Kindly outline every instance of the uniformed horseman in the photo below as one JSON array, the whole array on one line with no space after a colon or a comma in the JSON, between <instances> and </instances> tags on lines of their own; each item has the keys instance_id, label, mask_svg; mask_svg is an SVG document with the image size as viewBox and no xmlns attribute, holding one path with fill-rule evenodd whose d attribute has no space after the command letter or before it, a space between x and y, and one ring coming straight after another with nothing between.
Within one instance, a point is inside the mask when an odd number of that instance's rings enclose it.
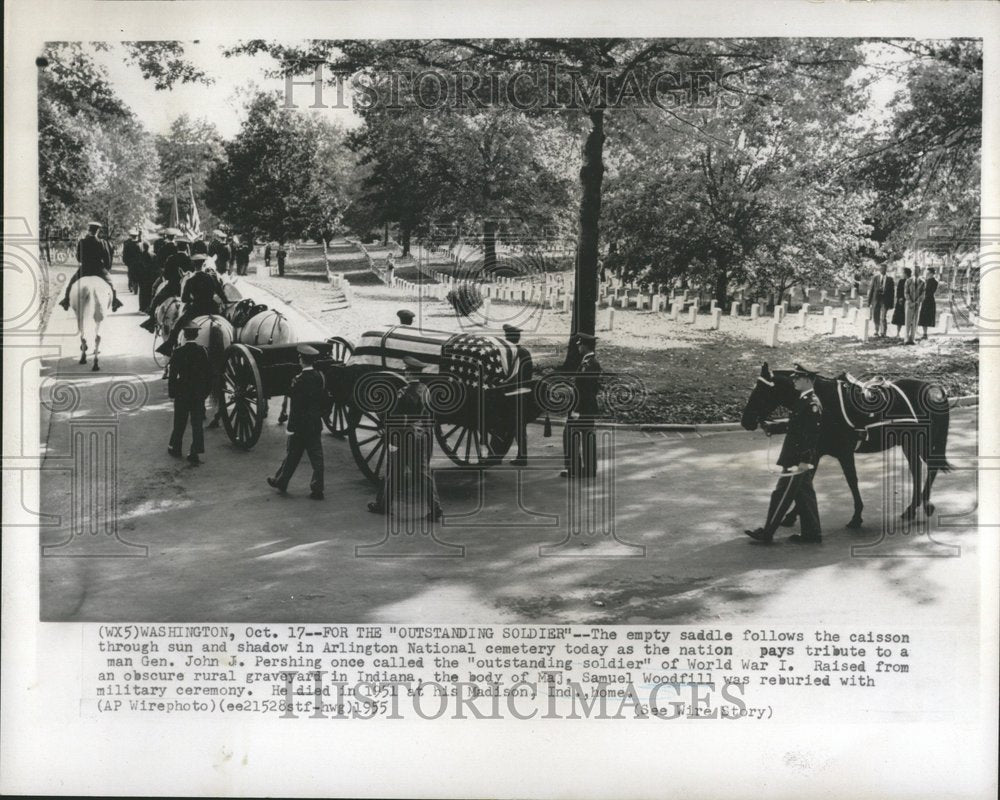
<instances>
[{"instance_id":1,"label":"uniformed horseman","mask_svg":"<svg viewBox=\"0 0 1000 800\"><path fill-rule=\"evenodd\" d=\"M503 324L506 340L516 346L516 360L514 373L516 380L515 386L505 394L515 397L512 405L516 414L516 456L510 463L515 466L527 466L527 419L529 411L527 400L531 392L531 381L533 377L533 361L529 350L520 343L522 330L514 325Z\"/></svg>"},{"instance_id":2,"label":"uniformed horseman","mask_svg":"<svg viewBox=\"0 0 1000 800\"><path fill-rule=\"evenodd\" d=\"M796 543L821 543L821 527L816 497L813 485L813 477L819 456L819 440L823 408L813 389L816 374L796 364L791 374L795 389L800 393L787 423L761 424L767 435L787 432L777 463L783 470L772 493L765 526L745 533L758 542L770 543L778 526L794 503L799 513L801 532L790 537L789 542ZM767 382L768 378L763 374L757 379Z\"/></svg>"},{"instance_id":3,"label":"uniformed horseman","mask_svg":"<svg viewBox=\"0 0 1000 800\"><path fill-rule=\"evenodd\" d=\"M82 277L95 276L100 277L108 283L112 291L112 311L116 311L124 305L119 299L110 278L111 260L110 252L102 240L96 237L102 226L99 222L89 222L88 227L88 233L78 240L76 250L76 259L80 266L70 280L68 284L63 298L59 303L65 310L69 310L69 299L72 286Z\"/></svg>"},{"instance_id":4,"label":"uniformed horseman","mask_svg":"<svg viewBox=\"0 0 1000 800\"><path fill-rule=\"evenodd\" d=\"M401 501L412 516L415 509L422 508L425 500L429 506L426 519L433 521L441 519L443 512L430 465L433 436L433 421L428 404L428 389L418 377L428 365L409 355L403 358L407 383L398 393L387 427L387 441L388 457L384 475L374 502L368 503L368 510L383 515L391 510L399 517Z\"/></svg>"},{"instance_id":5,"label":"uniformed horseman","mask_svg":"<svg viewBox=\"0 0 1000 800\"><path fill-rule=\"evenodd\" d=\"M325 395L325 383L323 375L314 368L314 363L319 354L315 348L301 343L297 349L301 370L293 379L288 392L290 407L286 430L287 434L286 455L275 475L266 479L269 485L284 494L303 454L307 454L312 470L310 485L310 498L320 500L324 499L324 458L321 434L323 427L322 421Z\"/></svg>"},{"instance_id":6,"label":"uniformed horseman","mask_svg":"<svg viewBox=\"0 0 1000 800\"><path fill-rule=\"evenodd\" d=\"M157 352L164 355L169 355L176 343L178 330L191 320L198 316L217 314L219 309L219 303L225 303L222 286L217 279L202 270L207 257L199 254L190 258L191 273L184 283L181 295L181 301L186 304L184 312L165 341L157 348Z\"/></svg>"},{"instance_id":7,"label":"uniformed horseman","mask_svg":"<svg viewBox=\"0 0 1000 800\"><path fill-rule=\"evenodd\" d=\"M564 467L560 477L579 478L594 478L597 471L597 447L595 422L600 413L598 398L602 370L595 354L596 337L578 332L574 339L576 354L579 359L574 374L575 402L568 414L563 435Z\"/></svg>"},{"instance_id":8,"label":"uniformed horseman","mask_svg":"<svg viewBox=\"0 0 1000 800\"><path fill-rule=\"evenodd\" d=\"M181 457L184 432L189 421L191 425L192 442L187 460L193 464L200 464L199 454L204 453L203 425L205 417L205 400L210 392L213 375L207 351L195 341L199 331L198 326L192 325L184 328L185 343L175 350L170 359L168 381L168 395L174 402L174 417L168 452L175 457Z\"/></svg>"}]
</instances>

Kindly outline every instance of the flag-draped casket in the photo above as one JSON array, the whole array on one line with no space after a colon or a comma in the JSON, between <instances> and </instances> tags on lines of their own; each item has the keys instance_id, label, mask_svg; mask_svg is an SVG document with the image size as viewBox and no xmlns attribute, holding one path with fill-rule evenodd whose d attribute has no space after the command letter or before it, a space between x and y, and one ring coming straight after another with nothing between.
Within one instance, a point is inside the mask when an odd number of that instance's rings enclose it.
<instances>
[{"instance_id":1,"label":"flag-draped casket","mask_svg":"<svg viewBox=\"0 0 1000 800\"><path fill-rule=\"evenodd\" d=\"M424 373L449 375L470 386L494 388L509 384L516 379L518 368L516 346L500 337L476 333L450 333L400 325L370 330L363 334L348 362L348 367L363 367L402 372L405 367L403 360L407 355L430 365Z\"/></svg>"}]
</instances>

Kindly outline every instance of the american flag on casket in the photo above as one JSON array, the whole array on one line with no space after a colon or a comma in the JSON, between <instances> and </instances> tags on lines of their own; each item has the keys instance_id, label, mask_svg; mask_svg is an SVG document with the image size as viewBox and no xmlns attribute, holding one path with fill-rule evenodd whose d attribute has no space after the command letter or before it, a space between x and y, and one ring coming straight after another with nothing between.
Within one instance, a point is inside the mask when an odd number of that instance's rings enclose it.
<instances>
[{"instance_id":1,"label":"american flag on casket","mask_svg":"<svg viewBox=\"0 0 1000 800\"><path fill-rule=\"evenodd\" d=\"M424 372L453 375L464 383L492 388L511 382L517 375L517 358L516 347L501 337L479 334L441 332L408 326L393 326L364 332L348 362L348 366L363 365L401 372L405 369L403 357L412 356L432 366Z\"/></svg>"}]
</instances>

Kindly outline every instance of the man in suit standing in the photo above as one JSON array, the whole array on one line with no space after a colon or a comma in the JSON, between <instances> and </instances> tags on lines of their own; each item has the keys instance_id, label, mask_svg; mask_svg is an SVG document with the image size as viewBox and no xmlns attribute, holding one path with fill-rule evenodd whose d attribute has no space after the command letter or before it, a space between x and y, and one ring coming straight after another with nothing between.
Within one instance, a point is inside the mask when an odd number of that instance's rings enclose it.
<instances>
[{"instance_id":1,"label":"man in suit standing","mask_svg":"<svg viewBox=\"0 0 1000 800\"><path fill-rule=\"evenodd\" d=\"M895 284L893 278L887 275L887 264L883 262L879 266L878 271L872 280L868 293L868 303L871 309L871 314L875 329L874 336L885 337L887 325L887 312L894 307L895 293Z\"/></svg>"},{"instance_id":2,"label":"man in suit standing","mask_svg":"<svg viewBox=\"0 0 1000 800\"><path fill-rule=\"evenodd\" d=\"M187 460L193 464L200 464L199 454L204 453L203 427L205 416L204 402L210 391L212 382L212 370L206 350L195 341L199 331L198 326L189 326L184 329L185 343L174 352L170 359L168 379L168 395L174 402L174 421L168 448L170 455L180 458L185 427L190 419L192 434L192 444Z\"/></svg>"},{"instance_id":3,"label":"man in suit standing","mask_svg":"<svg viewBox=\"0 0 1000 800\"><path fill-rule=\"evenodd\" d=\"M290 480L298 465L304 452L308 455L312 470L310 499L324 500L324 457L321 437L325 382L322 374L315 370L313 365L320 352L307 344L300 344L297 349L301 371L292 381L288 394L290 401L290 408L287 426L286 456L274 477L267 477L267 484L285 495Z\"/></svg>"},{"instance_id":4,"label":"man in suit standing","mask_svg":"<svg viewBox=\"0 0 1000 800\"><path fill-rule=\"evenodd\" d=\"M598 398L602 370L595 354L596 337L579 332L573 340L580 360L575 372L574 381L576 401L567 418L563 436L564 462L565 469L560 473L561 477L576 478L595 478L597 469L597 445L595 429L595 420L600 414Z\"/></svg>"},{"instance_id":5,"label":"man in suit standing","mask_svg":"<svg viewBox=\"0 0 1000 800\"><path fill-rule=\"evenodd\" d=\"M904 344L909 345L915 345L915 339L919 310L923 299L925 285L923 279L919 277L919 267L913 266L913 275L904 282L905 314L905 326L906 336Z\"/></svg>"},{"instance_id":6,"label":"man in suit standing","mask_svg":"<svg viewBox=\"0 0 1000 800\"><path fill-rule=\"evenodd\" d=\"M514 407L517 415L516 424L516 456L510 463L515 466L527 466L527 450L526 433L528 406L526 399L532 390L531 383L533 376L533 361L529 350L520 344L521 328L504 323L503 328L507 340L516 346L516 386L504 394L515 397Z\"/></svg>"},{"instance_id":7,"label":"man in suit standing","mask_svg":"<svg viewBox=\"0 0 1000 800\"><path fill-rule=\"evenodd\" d=\"M800 544L822 542L821 526L813 483L813 477L818 459L819 437L823 408L813 389L816 373L806 370L796 363L792 376L795 389L800 393L788 422L769 424L763 429L769 434L787 432L777 463L783 471L772 494L765 526L744 532L757 542L770 543L778 526L794 502L799 514L802 533L790 537L789 542Z\"/></svg>"},{"instance_id":8,"label":"man in suit standing","mask_svg":"<svg viewBox=\"0 0 1000 800\"><path fill-rule=\"evenodd\" d=\"M97 222L90 222L88 226L88 233L78 240L76 251L76 259L80 266L69 282L63 298L59 303L65 310L69 310L69 300L71 288L80 277L91 276L101 277L112 289L112 311L116 311L124 305L118 300L116 292L110 278L111 260L110 251L103 241L96 237L102 226Z\"/></svg>"}]
</instances>

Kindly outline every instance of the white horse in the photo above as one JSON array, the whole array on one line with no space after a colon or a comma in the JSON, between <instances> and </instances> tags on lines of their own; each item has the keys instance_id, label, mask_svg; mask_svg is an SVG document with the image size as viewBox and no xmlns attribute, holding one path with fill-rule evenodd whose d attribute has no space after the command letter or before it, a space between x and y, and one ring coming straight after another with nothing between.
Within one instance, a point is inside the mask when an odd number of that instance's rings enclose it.
<instances>
[{"instance_id":1,"label":"white horse","mask_svg":"<svg viewBox=\"0 0 1000 800\"><path fill-rule=\"evenodd\" d=\"M81 354L79 364L85 364L87 360L87 329L92 323L94 344L92 371L99 371L100 326L111 307L113 295L110 285L100 276L86 276L80 278L74 285L70 293L70 307L76 317L81 342L80 346Z\"/></svg>"},{"instance_id":2,"label":"white horse","mask_svg":"<svg viewBox=\"0 0 1000 800\"><path fill-rule=\"evenodd\" d=\"M286 344L297 340L287 317L279 311L271 309L260 312L249 319L246 323L237 333L237 341L243 344L254 345L267 345Z\"/></svg>"},{"instance_id":3,"label":"white horse","mask_svg":"<svg viewBox=\"0 0 1000 800\"><path fill-rule=\"evenodd\" d=\"M213 428L218 427L223 405L221 387L221 376L225 360L225 353L234 341L234 333L233 328L229 321L219 314L195 316L188 324L198 326L200 330L194 340L206 349L208 353L213 376L213 383L212 394L217 400L217 410L209 427Z\"/></svg>"}]
</instances>

